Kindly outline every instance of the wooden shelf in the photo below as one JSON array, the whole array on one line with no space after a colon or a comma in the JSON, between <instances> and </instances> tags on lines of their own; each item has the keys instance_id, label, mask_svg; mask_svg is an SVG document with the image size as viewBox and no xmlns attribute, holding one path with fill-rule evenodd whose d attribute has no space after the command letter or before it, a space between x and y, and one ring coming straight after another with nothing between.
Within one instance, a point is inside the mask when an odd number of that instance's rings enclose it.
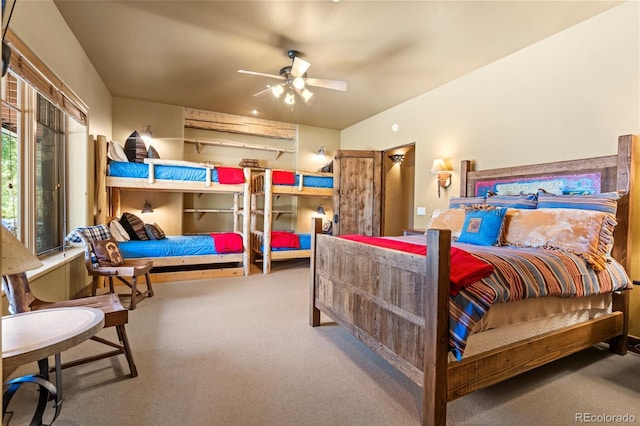
<instances>
[{"instance_id":1,"label":"wooden shelf","mask_svg":"<svg viewBox=\"0 0 640 426\"><path fill-rule=\"evenodd\" d=\"M235 210L233 208L223 209L196 209L189 208L182 210L186 213L195 213L197 216L197 220L199 221L205 213L235 213Z\"/></svg>"},{"instance_id":2,"label":"wooden shelf","mask_svg":"<svg viewBox=\"0 0 640 426\"><path fill-rule=\"evenodd\" d=\"M295 153L295 150L287 148L281 148L269 146L255 145L238 142L222 139L201 140L199 139L184 139L185 143L195 144L197 152L200 153L204 146L208 145L229 147L258 150L276 152L276 159L280 157L284 153Z\"/></svg>"}]
</instances>

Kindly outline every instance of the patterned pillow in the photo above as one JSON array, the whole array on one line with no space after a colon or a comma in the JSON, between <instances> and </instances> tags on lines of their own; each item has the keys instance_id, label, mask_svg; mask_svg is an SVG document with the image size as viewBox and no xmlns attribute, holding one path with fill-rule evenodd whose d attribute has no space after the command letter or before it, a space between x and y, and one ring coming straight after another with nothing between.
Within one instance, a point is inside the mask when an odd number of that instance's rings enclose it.
<instances>
[{"instance_id":1,"label":"patterned pillow","mask_svg":"<svg viewBox=\"0 0 640 426\"><path fill-rule=\"evenodd\" d=\"M143 163L145 158L147 157L147 150L144 141L137 131L134 131L128 138L125 143L124 150L129 161Z\"/></svg>"},{"instance_id":2,"label":"patterned pillow","mask_svg":"<svg viewBox=\"0 0 640 426\"><path fill-rule=\"evenodd\" d=\"M543 192L538 192L538 208L561 208L587 210L599 211L611 214L615 217L617 210L617 201L620 197L619 192L612 192L593 195L556 195Z\"/></svg>"},{"instance_id":3,"label":"patterned pillow","mask_svg":"<svg viewBox=\"0 0 640 426\"><path fill-rule=\"evenodd\" d=\"M545 208L534 210L514 210L515 214L510 215L505 224L505 231L503 237L503 244L521 247L543 248L568 251L585 259L595 271L604 269L607 260L607 256L613 246L613 232L617 222L611 214L604 212L589 210L557 208L549 209Z\"/></svg>"},{"instance_id":4,"label":"patterned pillow","mask_svg":"<svg viewBox=\"0 0 640 426\"><path fill-rule=\"evenodd\" d=\"M131 213L126 212L122 214L120 219L120 223L125 230L128 234L131 240L147 240L149 239L146 233L143 221L135 215Z\"/></svg>"},{"instance_id":5,"label":"patterned pillow","mask_svg":"<svg viewBox=\"0 0 640 426\"><path fill-rule=\"evenodd\" d=\"M449 229L451 232L452 238L458 239L460 235L465 219L466 210L462 208L451 208L449 209L436 209L432 214L427 225L427 229Z\"/></svg>"},{"instance_id":6,"label":"patterned pillow","mask_svg":"<svg viewBox=\"0 0 640 426\"><path fill-rule=\"evenodd\" d=\"M160 159L160 157L157 151L154 147L150 145L147 151L147 158Z\"/></svg>"},{"instance_id":7,"label":"patterned pillow","mask_svg":"<svg viewBox=\"0 0 640 426\"><path fill-rule=\"evenodd\" d=\"M504 195L500 195L488 194L486 199L487 205L494 206L507 207L523 209L535 209L537 206L537 194Z\"/></svg>"},{"instance_id":8,"label":"patterned pillow","mask_svg":"<svg viewBox=\"0 0 640 426\"><path fill-rule=\"evenodd\" d=\"M85 227L79 227L74 229L66 236L65 240L69 242L76 243L82 243L81 238L76 234L81 233L90 243L96 240L103 240L107 239L112 238L111 232L107 226L103 224L98 225Z\"/></svg>"},{"instance_id":9,"label":"patterned pillow","mask_svg":"<svg viewBox=\"0 0 640 426\"><path fill-rule=\"evenodd\" d=\"M480 196L476 197L450 197L449 202L449 208L458 208L466 206L483 205L485 204L486 200L484 196Z\"/></svg>"},{"instance_id":10,"label":"patterned pillow","mask_svg":"<svg viewBox=\"0 0 640 426\"><path fill-rule=\"evenodd\" d=\"M466 211L465 219L458 242L488 246L497 244L504 222L504 218L507 208L497 207L486 207L477 209L473 208Z\"/></svg>"},{"instance_id":11,"label":"patterned pillow","mask_svg":"<svg viewBox=\"0 0 640 426\"><path fill-rule=\"evenodd\" d=\"M93 250L96 256L99 266L107 267L110 266L117 266L122 265L125 261L120 252L116 241L112 238L105 240L97 240L92 243Z\"/></svg>"},{"instance_id":12,"label":"patterned pillow","mask_svg":"<svg viewBox=\"0 0 640 426\"><path fill-rule=\"evenodd\" d=\"M153 223L148 223L144 225L146 234L150 240L157 240L164 239L166 236L163 230L157 224Z\"/></svg>"}]
</instances>

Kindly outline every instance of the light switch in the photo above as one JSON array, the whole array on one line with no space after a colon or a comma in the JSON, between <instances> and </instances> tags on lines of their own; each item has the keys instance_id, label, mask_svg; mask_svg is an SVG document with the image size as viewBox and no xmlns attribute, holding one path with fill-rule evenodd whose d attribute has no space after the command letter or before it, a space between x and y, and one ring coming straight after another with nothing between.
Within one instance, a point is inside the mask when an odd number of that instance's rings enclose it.
<instances>
[{"instance_id":1,"label":"light switch","mask_svg":"<svg viewBox=\"0 0 640 426\"><path fill-rule=\"evenodd\" d=\"M426 215L426 207L417 207L417 211L416 214L420 216L422 216Z\"/></svg>"}]
</instances>

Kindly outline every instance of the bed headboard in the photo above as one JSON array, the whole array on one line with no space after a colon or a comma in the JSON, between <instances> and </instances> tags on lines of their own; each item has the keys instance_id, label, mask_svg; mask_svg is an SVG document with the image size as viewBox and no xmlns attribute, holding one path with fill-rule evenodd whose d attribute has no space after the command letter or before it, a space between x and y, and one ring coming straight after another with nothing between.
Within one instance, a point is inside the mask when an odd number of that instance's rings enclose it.
<instances>
[{"instance_id":1,"label":"bed headboard","mask_svg":"<svg viewBox=\"0 0 640 426\"><path fill-rule=\"evenodd\" d=\"M622 264L626 270L630 272L631 230L631 215L632 209L639 209L640 205L630 206L638 196L634 192L639 190L633 186L640 184L640 172L639 167L640 157L637 139L636 135L625 135L618 138L618 152L614 155L548 163L475 171L471 161L467 160L462 161L461 170L460 196L465 197L476 196L476 189L482 191L487 185L508 184L517 181L529 181L537 178L539 182L549 182L555 180L567 180L575 182L584 181L588 187L594 184L592 188L593 192L607 192L618 191L624 194L618 202L617 217L618 224L615 230L612 256Z\"/></svg>"}]
</instances>

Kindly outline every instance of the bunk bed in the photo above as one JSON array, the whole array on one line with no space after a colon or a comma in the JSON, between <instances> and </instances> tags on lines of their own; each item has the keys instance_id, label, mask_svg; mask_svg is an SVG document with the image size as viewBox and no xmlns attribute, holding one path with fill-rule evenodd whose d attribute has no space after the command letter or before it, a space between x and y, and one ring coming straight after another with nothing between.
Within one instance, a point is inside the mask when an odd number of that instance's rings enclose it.
<instances>
[{"instance_id":1,"label":"bunk bed","mask_svg":"<svg viewBox=\"0 0 640 426\"><path fill-rule=\"evenodd\" d=\"M311 254L311 234L301 234L273 231L272 226L273 216L284 213L273 209L273 198L281 195L328 198L333 196L333 173L305 172L296 172L281 170L265 169L263 173L257 173L252 176L251 191L251 244L252 256L255 261L261 260L264 274L270 273L272 261L291 259L309 258ZM264 196L264 210L257 209L257 196ZM257 215L263 215L263 230L257 230Z\"/></svg>"},{"instance_id":2,"label":"bunk bed","mask_svg":"<svg viewBox=\"0 0 640 426\"><path fill-rule=\"evenodd\" d=\"M601 193L617 193L620 197L614 219L617 223L611 243L611 264L620 279L610 288L618 290L597 297L606 298L601 312L548 328L542 327L536 332L517 332L515 337L502 341L503 333L512 327L506 326L489 330L491 346L473 350L474 338L481 342L485 330L469 336L464 347L457 347L455 342L461 315L471 305L459 305L458 297L486 301L482 288L485 281L497 276L509 261L494 264L494 272L486 278L470 283L454 296L453 277L458 264L453 258L452 246L467 248L472 245L451 241L452 229L430 229L418 239L426 243L426 256L345 238L314 234L312 245L309 322L311 326L321 326L321 312L343 327L423 389L423 425L446 425L446 406L449 401L601 342L608 342L610 351L624 355L627 349L630 281L624 271L629 271L631 247L630 222L632 209L638 209L633 177L637 180L640 155L636 136L628 135L619 137L617 155L569 161L478 171L472 171L471 162L463 160L461 170L461 197L474 197L483 184L566 177L583 174L599 176ZM518 303L540 303L566 301L578 303L586 297L541 297L486 306L488 317L493 311L507 313ZM528 254L567 255L575 265L582 265L584 258L561 251L491 246L488 251L515 249ZM609 276L609 268L597 273L585 266L577 267L585 275ZM552 276L544 275L543 286L550 286ZM512 325L518 330L530 321ZM507 236L514 222L505 224ZM515 280L504 278L511 286Z\"/></svg>"},{"instance_id":3,"label":"bunk bed","mask_svg":"<svg viewBox=\"0 0 640 426\"><path fill-rule=\"evenodd\" d=\"M177 279L193 279L223 276L248 275L250 266L249 229L249 214L250 198L251 168L219 168L212 165L173 160L145 159L144 163L107 161L108 142L104 136L97 136L96 141L96 186L97 222L106 224L108 218L121 217L121 191L146 191L208 193L234 194L234 232L242 237L242 249L231 252L216 250L214 245L208 240L217 236L173 236L164 241L134 241L124 250L127 255L154 261L153 273L155 282ZM158 245L161 254L149 255L150 245ZM238 201L242 195L242 207ZM242 217L241 225L236 217ZM185 251L175 250L182 247Z\"/></svg>"}]
</instances>

